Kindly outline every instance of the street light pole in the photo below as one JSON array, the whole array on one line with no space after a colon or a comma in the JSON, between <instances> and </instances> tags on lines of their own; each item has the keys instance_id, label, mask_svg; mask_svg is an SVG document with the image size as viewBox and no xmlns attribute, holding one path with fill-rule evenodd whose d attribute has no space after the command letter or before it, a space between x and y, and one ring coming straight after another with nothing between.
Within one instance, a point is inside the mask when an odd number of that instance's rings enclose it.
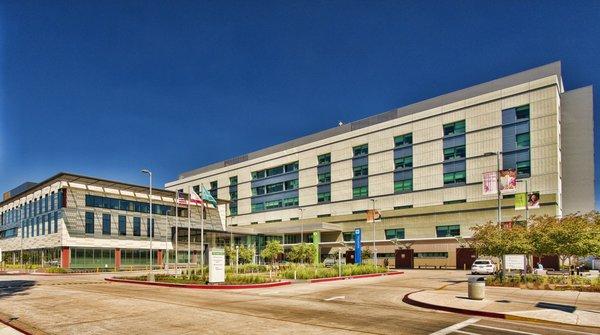
<instances>
[{"instance_id":1,"label":"street light pole","mask_svg":"<svg viewBox=\"0 0 600 335\"><path fill-rule=\"evenodd\" d=\"M153 250L152 246L153 238L154 227L153 220L153 215L152 192L152 173L151 171L147 169L143 169L141 172L149 175L149 201L150 209L149 207L150 217L149 227L150 247L150 271L149 276L148 274L150 280L153 281L152 271L153 269Z\"/></svg>"},{"instance_id":2,"label":"street light pole","mask_svg":"<svg viewBox=\"0 0 600 335\"><path fill-rule=\"evenodd\" d=\"M375 210L375 199L370 199L372 203L373 217L373 223L372 221L373 227L373 235L372 233L373 239L373 250L374 260L374 264L377 265L377 257L376 244L375 239L376 241L375 226L375 216L374 218Z\"/></svg>"},{"instance_id":3,"label":"street light pole","mask_svg":"<svg viewBox=\"0 0 600 335\"><path fill-rule=\"evenodd\" d=\"M170 212L170 210L166 210L168 211L165 211L165 267L167 271L167 275L169 271L169 261L168 242L168 230L169 232L168 225L168 215Z\"/></svg>"},{"instance_id":4,"label":"street light pole","mask_svg":"<svg viewBox=\"0 0 600 335\"><path fill-rule=\"evenodd\" d=\"M301 230L301 243L304 243L304 239L303 238L304 234L303 221L303 208L299 208L300 214Z\"/></svg>"}]
</instances>

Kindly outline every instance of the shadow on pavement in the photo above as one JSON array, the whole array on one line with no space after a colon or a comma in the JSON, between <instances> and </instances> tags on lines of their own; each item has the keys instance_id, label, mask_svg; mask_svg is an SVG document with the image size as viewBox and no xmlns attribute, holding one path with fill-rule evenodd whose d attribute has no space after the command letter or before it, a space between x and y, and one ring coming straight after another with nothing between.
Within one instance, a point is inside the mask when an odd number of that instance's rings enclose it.
<instances>
[{"instance_id":1,"label":"shadow on pavement","mask_svg":"<svg viewBox=\"0 0 600 335\"><path fill-rule=\"evenodd\" d=\"M570 313L574 313L576 311L577 307L575 306L558 304L552 303L542 302L538 302L535 306L535 307L547 309L551 309L558 310Z\"/></svg>"},{"instance_id":2,"label":"shadow on pavement","mask_svg":"<svg viewBox=\"0 0 600 335\"><path fill-rule=\"evenodd\" d=\"M0 281L0 299L6 298L10 296L17 295L25 295L28 293L24 293L32 287L35 286L36 282L32 280L9 280L7 281Z\"/></svg>"}]
</instances>

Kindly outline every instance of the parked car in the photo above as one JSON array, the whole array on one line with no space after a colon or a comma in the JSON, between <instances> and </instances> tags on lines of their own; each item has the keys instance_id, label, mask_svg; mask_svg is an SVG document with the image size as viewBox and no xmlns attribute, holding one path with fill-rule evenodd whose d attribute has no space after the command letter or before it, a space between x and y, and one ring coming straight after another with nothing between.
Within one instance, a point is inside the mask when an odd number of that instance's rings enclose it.
<instances>
[{"instance_id":1,"label":"parked car","mask_svg":"<svg viewBox=\"0 0 600 335\"><path fill-rule=\"evenodd\" d=\"M496 272L497 268L495 263L490 260L482 259L477 259L473 264L471 269L471 273L474 274L493 274Z\"/></svg>"}]
</instances>

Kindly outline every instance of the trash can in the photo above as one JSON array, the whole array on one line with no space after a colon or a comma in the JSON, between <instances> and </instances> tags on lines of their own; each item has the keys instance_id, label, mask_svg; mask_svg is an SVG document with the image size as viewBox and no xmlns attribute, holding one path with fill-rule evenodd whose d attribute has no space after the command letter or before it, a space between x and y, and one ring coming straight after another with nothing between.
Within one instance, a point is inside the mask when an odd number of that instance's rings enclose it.
<instances>
[{"instance_id":1,"label":"trash can","mask_svg":"<svg viewBox=\"0 0 600 335\"><path fill-rule=\"evenodd\" d=\"M483 277L470 277L468 283L468 298L474 300L483 300L485 296L485 278Z\"/></svg>"}]
</instances>

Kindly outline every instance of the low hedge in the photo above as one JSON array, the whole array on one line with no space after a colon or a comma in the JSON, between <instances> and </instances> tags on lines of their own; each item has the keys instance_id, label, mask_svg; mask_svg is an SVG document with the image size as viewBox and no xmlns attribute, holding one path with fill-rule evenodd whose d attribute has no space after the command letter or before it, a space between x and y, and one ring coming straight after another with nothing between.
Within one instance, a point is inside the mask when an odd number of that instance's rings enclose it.
<instances>
[{"instance_id":1,"label":"low hedge","mask_svg":"<svg viewBox=\"0 0 600 335\"><path fill-rule=\"evenodd\" d=\"M593 292L600 292L600 277L593 278L578 276L550 275L536 275L532 274L522 275L507 275L503 276L498 274L486 278L486 285L490 286L517 287L531 289L560 290L569 290Z\"/></svg>"},{"instance_id":2,"label":"low hedge","mask_svg":"<svg viewBox=\"0 0 600 335\"><path fill-rule=\"evenodd\" d=\"M313 265L289 265L279 272L280 277L288 279L294 279L294 274L296 275L296 279L301 279L305 280L309 279L326 278L330 278L339 276L338 267L333 267L329 268L322 265L315 266ZM349 276L379 273L384 273L388 271L387 268L380 266L376 266L372 264L348 264L346 265L342 265L342 270L341 272L342 276Z\"/></svg>"}]
</instances>

